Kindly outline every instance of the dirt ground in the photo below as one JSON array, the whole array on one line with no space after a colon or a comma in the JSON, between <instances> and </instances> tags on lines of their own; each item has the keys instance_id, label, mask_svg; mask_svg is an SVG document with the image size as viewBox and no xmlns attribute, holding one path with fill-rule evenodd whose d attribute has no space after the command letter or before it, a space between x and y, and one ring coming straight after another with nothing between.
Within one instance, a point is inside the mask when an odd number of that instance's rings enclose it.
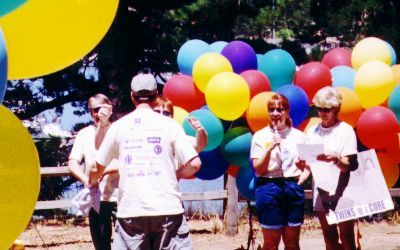
<instances>
[{"instance_id":1,"label":"dirt ground","mask_svg":"<svg viewBox=\"0 0 400 250\"><path fill-rule=\"evenodd\" d=\"M31 224L19 238L25 245L25 249L63 249L67 250L78 249L94 249L91 240L87 222L77 225L67 221L66 223L55 222L55 223L48 222ZM193 249L198 250L225 249L230 250L239 249L243 246L246 250L248 241L249 229L249 223L245 221L239 222L239 232L237 236L231 237L225 235L222 221L216 218L207 221L203 220L189 220L193 245ZM400 224L391 225L386 222L378 223L359 223L359 228L362 236L361 243L363 250L400 250ZM310 249L315 250L324 249L324 245L322 235L317 220L314 218L307 219L303 227L300 241L301 249ZM249 249L257 249L258 245L262 244L262 235L259 227L255 221L253 224L255 242ZM283 249L282 243L279 249Z\"/></svg>"}]
</instances>

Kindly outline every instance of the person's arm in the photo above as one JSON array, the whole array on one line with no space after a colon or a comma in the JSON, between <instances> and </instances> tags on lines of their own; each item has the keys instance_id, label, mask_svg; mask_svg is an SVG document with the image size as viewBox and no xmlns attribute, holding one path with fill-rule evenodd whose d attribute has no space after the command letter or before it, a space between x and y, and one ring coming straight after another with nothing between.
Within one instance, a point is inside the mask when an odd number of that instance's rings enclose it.
<instances>
[{"instance_id":1,"label":"person's arm","mask_svg":"<svg viewBox=\"0 0 400 250\"><path fill-rule=\"evenodd\" d=\"M89 173L89 179L88 177L89 186L94 186L98 185L99 180L101 179L104 173L105 168L106 167L96 162L96 169L93 169L93 167Z\"/></svg>"},{"instance_id":2,"label":"person's arm","mask_svg":"<svg viewBox=\"0 0 400 250\"><path fill-rule=\"evenodd\" d=\"M118 169L118 165L108 165L104 170L103 174L100 179L99 181L101 182L102 180L106 175L111 174L117 173L119 172Z\"/></svg>"},{"instance_id":3,"label":"person's arm","mask_svg":"<svg viewBox=\"0 0 400 250\"><path fill-rule=\"evenodd\" d=\"M198 153L204 150L204 149L207 145L208 140L208 136L206 131L200 122L199 120L194 117L189 117L188 120L189 123L193 128L196 132L196 142L194 146L195 149Z\"/></svg>"},{"instance_id":4,"label":"person's arm","mask_svg":"<svg viewBox=\"0 0 400 250\"><path fill-rule=\"evenodd\" d=\"M352 154L354 155L343 156L343 157L336 155L321 155L317 156L317 159L323 161L328 162L332 162L343 172L353 171L358 168L358 165L357 154Z\"/></svg>"},{"instance_id":5,"label":"person's arm","mask_svg":"<svg viewBox=\"0 0 400 250\"><path fill-rule=\"evenodd\" d=\"M186 178L193 176L194 174L200 170L201 165L201 161L199 157L197 156L190 160L183 166L176 171L177 179Z\"/></svg>"},{"instance_id":6,"label":"person's arm","mask_svg":"<svg viewBox=\"0 0 400 250\"><path fill-rule=\"evenodd\" d=\"M72 174L74 176L81 182L86 186L89 186L89 180L82 170L78 160L72 159L71 158L68 162L68 168L69 170Z\"/></svg>"},{"instance_id":7,"label":"person's arm","mask_svg":"<svg viewBox=\"0 0 400 250\"><path fill-rule=\"evenodd\" d=\"M110 117L112 113L112 106L107 104L103 104L98 113L99 121L96 128L95 135L95 146L96 150L99 148L104 138L107 131L111 124L109 120Z\"/></svg>"},{"instance_id":8,"label":"person's arm","mask_svg":"<svg viewBox=\"0 0 400 250\"><path fill-rule=\"evenodd\" d=\"M307 180L311 173L309 165L303 160L299 160L295 163L298 168L302 171L299 177L298 184L299 185L301 185Z\"/></svg>"}]
</instances>

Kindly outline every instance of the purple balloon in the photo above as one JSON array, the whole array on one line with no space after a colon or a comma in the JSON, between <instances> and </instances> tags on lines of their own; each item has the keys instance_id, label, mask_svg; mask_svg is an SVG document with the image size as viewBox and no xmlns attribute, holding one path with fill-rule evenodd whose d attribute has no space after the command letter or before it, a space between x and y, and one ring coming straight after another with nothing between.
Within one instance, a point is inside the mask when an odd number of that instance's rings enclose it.
<instances>
[{"instance_id":1,"label":"purple balloon","mask_svg":"<svg viewBox=\"0 0 400 250\"><path fill-rule=\"evenodd\" d=\"M232 66L235 73L239 74L244 71L251 69L257 69L257 57L255 52L251 46L244 42L240 41L233 41L226 45L223 49L221 53L223 55L229 60Z\"/></svg>"}]
</instances>

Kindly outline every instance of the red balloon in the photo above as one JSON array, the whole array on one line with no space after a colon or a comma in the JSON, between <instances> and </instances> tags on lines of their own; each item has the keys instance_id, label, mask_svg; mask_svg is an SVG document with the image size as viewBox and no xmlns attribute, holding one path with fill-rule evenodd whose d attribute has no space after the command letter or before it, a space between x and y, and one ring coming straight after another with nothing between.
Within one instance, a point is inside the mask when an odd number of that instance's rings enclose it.
<instances>
[{"instance_id":1,"label":"red balloon","mask_svg":"<svg viewBox=\"0 0 400 250\"><path fill-rule=\"evenodd\" d=\"M389 143L384 149L378 150L376 151L385 153L390 156L390 157L396 164L400 163L400 134L394 138L391 138L391 139Z\"/></svg>"},{"instance_id":2,"label":"red balloon","mask_svg":"<svg viewBox=\"0 0 400 250\"><path fill-rule=\"evenodd\" d=\"M302 88L306 93L311 103L313 98L317 91L323 87L332 85L332 76L330 71L328 67L323 64L319 62L310 62L300 67L299 71L296 74L294 80L294 84Z\"/></svg>"},{"instance_id":3,"label":"red balloon","mask_svg":"<svg viewBox=\"0 0 400 250\"><path fill-rule=\"evenodd\" d=\"M200 91L194 83L193 78L187 75L179 74L180 75L175 75L165 83L163 91L163 97L167 98L172 102L174 106L177 106L182 108L189 112L199 109L203 106L206 102L204 94Z\"/></svg>"},{"instance_id":4,"label":"red balloon","mask_svg":"<svg viewBox=\"0 0 400 250\"><path fill-rule=\"evenodd\" d=\"M262 92L271 91L271 86L270 82L268 78L263 72L256 70L249 70L242 72L240 75L244 78L248 85L250 90L250 99L257 94Z\"/></svg>"},{"instance_id":5,"label":"red balloon","mask_svg":"<svg viewBox=\"0 0 400 250\"><path fill-rule=\"evenodd\" d=\"M347 66L352 67L351 62L351 51L345 48L336 48L329 51L329 52L325 54L321 62L325 65L330 69L334 68L334 67L342 65L343 66Z\"/></svg>"},{"instance_id":6,"label":"red balloon","mask_svg":"<svg viewBox=\"0 0 400 250\"><path fill-rule=\"evenodd\" d=\"M240 168L240 167L235 166L233 165L229 165L228 170L227 168L227 173L231 176L236 178L238 172Z\"/></svg>"},{"instance_id":7,"label":"red balloon","mask_svg":"<svg viewBox=\"0 0 400 250\"><path fill-rule=\"evenodd\" d=\"M389 109L381 106L379 106L368 109L362 113L357 123L357 134L362 143L366 146L370 148L384 148L392 143L398 135L399 127L395 114Z\"/></svg>"}]
</instances>

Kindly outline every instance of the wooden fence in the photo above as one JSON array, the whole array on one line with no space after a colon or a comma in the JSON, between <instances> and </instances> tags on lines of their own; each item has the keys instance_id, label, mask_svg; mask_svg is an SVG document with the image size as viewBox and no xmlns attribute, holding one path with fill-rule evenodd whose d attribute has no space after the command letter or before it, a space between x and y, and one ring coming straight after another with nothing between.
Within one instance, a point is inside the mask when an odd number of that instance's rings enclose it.
<instances>
[{"instance_id":1,"label":"wooden fence","mask_svg":"<svg viewBox=\"0 0 400 250\"><path fill-rule=\"evenodd\" d=\"M227 185L227 189L194 193L183 193L181 198L185 201L219 200L225 200L224 209L224 222L227 228L227 235L237 235L238 202L238 192L236 186L235 180L232 176L228 176ZM74 207L69 200L53 200L49 201L37 201L35 208L35 210L56 209L64 209ZM44 177L67 176L71 175L67 167L41 167L41 176ZM400 188L393 188L389 190L392 197L400 197ZM312 199L312 194L311 190L305 190L306 199Z\"/></svg>"}]
</instances>

